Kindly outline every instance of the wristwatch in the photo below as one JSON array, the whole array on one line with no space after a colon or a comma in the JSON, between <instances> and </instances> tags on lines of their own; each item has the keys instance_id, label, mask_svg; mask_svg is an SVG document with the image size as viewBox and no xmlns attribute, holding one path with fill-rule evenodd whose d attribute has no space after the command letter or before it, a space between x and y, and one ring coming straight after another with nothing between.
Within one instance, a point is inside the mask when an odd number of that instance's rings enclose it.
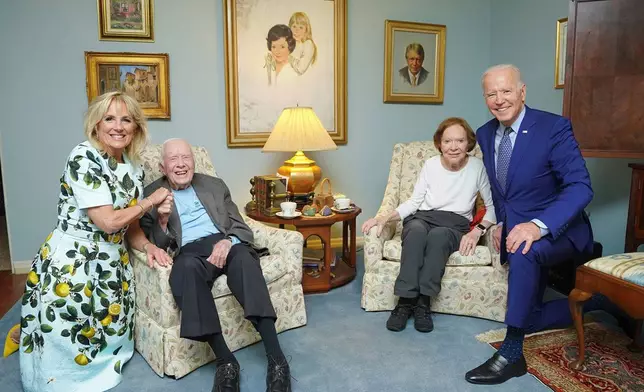
<instances>
[{"instance_id":1,"label":"wristwatch","mask_svg":"<svg viewBox=\"0 0 644 392\"><path fill-rule=\"evenodd\" d=\"M487 231L489 229L480 223L476 225L476 229L477 227L482 233L483 236Z\"/></svg>"}]
</instances>

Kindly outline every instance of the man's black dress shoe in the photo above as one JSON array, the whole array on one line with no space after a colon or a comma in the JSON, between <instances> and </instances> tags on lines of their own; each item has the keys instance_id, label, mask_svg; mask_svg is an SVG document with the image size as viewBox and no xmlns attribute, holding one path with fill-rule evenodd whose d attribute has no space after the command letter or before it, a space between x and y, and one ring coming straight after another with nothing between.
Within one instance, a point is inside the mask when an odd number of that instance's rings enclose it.
<instances>
[{"instance_id":1,"label":"man's black dress shoe","mask_svg":"<svg viewBox=\"0 0 644 392\"><path fill-rule=\"evenodd\" d=\"M283 358L275 358L269 355L268 359L268 363L266 381L267 392L291 392L290 369L287 361Z\"/></svg>"},{"instance_id":2,"label":"man's black dress shoe","mask_svg":"<svg viewBox=\"0 0 644 392\"><path fill-rule=\"evenodd\" d=\"M240 368L238 363L234 362L225 362L217 365L216 370L215 379L212 392L240 392Z\"/></svg>"},{"instance_id":3,"label":"man's black dress shoe","mask_svg":"<svg viewBox=\"0 0 644 392\"><path fill-rule=\"evenodd\" d=\"M527 366L524 355L516 362L510 365L504 357L497 352L483 364L476 368L467 372L465 376L466 381L475 384L500 384L514 377L520 377L527 373Z\"/></svg>"}]
</instances>

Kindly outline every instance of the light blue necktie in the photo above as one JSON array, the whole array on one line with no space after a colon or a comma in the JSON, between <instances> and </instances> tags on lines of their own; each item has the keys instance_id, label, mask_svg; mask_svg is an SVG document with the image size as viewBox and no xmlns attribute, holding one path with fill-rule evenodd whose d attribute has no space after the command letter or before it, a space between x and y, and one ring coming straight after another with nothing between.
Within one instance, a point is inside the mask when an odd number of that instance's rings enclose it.
<instances>
[{"instance_id":1,"label":"light blue necktie","mask_svg":"<svg viewBox=\"0 0 644 392\"><path fill-rule=\"evenodd\" d=\"M504 193L505 193L506 189L506 184L509 165L512 153L512 146L509 134L513 131L511 127L506 127L502 138L500 142L499 147L497 161L497 178L499 182Z\"/></svg>"}]
</instances>

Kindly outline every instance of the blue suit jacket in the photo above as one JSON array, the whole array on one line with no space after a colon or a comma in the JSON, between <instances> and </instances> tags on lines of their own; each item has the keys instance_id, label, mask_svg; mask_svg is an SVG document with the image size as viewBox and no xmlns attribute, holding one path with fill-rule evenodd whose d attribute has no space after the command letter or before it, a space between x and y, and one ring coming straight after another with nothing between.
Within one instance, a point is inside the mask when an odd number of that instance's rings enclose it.
<instances>
[{"instance_id":1,"label":"blue suit jacket","mask_svg":"<svg viewBox=\"0 0 644 392\"><path fill-rule=\"evenodd\" d=\"M554 240L565 235L579 252L588 253L592 252L593 236L589 220L584 210L593 197L589 174L573 133L570 121L562 116L526 107L526 112L516 138L507 175L506 192L503 192L497 179L495 159L495 134L500 122L495 118L479 128L476 133L477 140L483 153L484 162L491 185L497 220L504 222L502 244L505 244L505 237L514 226L537 218L547 226ZM507 256L502 245L501 257L504 262Z\"/></svg>"}]
</instances>

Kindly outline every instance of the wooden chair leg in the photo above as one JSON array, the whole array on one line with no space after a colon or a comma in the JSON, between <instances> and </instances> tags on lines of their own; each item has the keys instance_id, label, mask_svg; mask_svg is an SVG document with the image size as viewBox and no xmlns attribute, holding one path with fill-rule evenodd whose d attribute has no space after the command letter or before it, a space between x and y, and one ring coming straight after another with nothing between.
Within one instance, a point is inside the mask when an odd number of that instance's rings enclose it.
<instances>
[{"instance_id":1,"label":"wooden chair leg","mask_svg":"<svg viewBox=\"0 0 644 392\"><path fill-rule=\"evenodd\" d=\"M635 353L640 353L643 351L644 347L644 343L642 338L641 335L643 323L643 320L637 320L635 334L633 342L627 346L628 350Z\"/></svg>"},{"instance_id":2,"label":"wooden chair leg","mask_svg":"<svg viewBox=\"0 0 644 392\"><path fill-rule=\"evenodd\" d=\"M570 367L575 370L582 370L585 357L584 330L583 325L583 314L582 310L584 302L591 298L591 294L574 288L569 295L569 304L571 313L578 337L579 355L577 360L571 363Z\"/></svg>"}]
</instances>

